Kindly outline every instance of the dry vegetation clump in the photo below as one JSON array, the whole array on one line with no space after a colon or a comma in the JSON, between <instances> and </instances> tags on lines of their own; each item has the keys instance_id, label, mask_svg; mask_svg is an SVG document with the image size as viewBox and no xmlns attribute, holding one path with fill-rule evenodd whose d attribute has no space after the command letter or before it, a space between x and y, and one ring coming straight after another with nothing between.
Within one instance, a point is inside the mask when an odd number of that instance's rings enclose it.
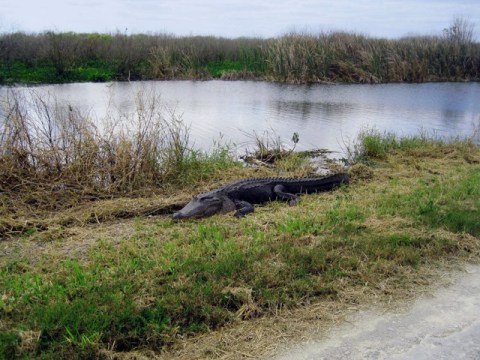
<instances>
[{"instance_id":1,"label":"dry vegetation clump","mask_svg":"<svg viewBox=\"0 0 480 360\"><path fill-rule=\"evenodd\" d=\"M64 211L85 203L124 197L163 195L164 199L159 199L156 205L165 210L155 210L155 204L139 211L132 207L119 211L112 209L109 215L118 217L171 211L174 202L166 200L170 187L180 188L189 186L208 177L220 176L222 169L236 166L235 160L227 147L219 147L208 155L190 148L188 128L178 115L164 107L155 94L138 93L136 97L136 112L120 120L105 119L101 125L68 104L61 104L47 95L33 90L23 95L12 90L4 100L0 125L0 235L20 234L24 231L44 229L49 226L44 219L53 217L43 213ZM97 222L104 218L96 212L86 216ZM59 225L67 225L73 220L64 220Z\"/></svg>"},{"instance_id":2,"label":"dry vegetation clump","mask_svg":"<svg viewBox=\"0 0 480 360\"><path fill-rule=\"evenodd\" d=\"M134 191L141 187L156 185L163 182L177 170L176 165L186 157L188 149L188 128L173 114L167 118L154 98L136 97L137 112L129 119L128 124L110 123L106 129L100 129L93 122L71 106L63 106L50 98L44 99L44 95L31 91L29 99L13 91L7 98L4 111L6 115L2 121L1 146L1 164L5 170L2 177L2 186L11 191L36 186L50 187L50 191L53 195L56 190L70 190L74 192L80 189L88 194L88 190L106 194L117 192Z\"/></svg>"}]
</instances>

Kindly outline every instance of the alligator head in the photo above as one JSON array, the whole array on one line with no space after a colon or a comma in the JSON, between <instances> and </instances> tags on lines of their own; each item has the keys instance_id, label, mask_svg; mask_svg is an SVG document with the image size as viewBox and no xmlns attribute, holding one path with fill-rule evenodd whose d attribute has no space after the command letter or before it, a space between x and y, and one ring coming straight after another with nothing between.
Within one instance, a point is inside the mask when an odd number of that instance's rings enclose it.
<instances>
[{"instance_id":1,"label":"alligator head","mask_svg":"<svg viewBox=\"0 0 480 360\"><path fill-rule=\"evenodd\" d=\"M173 219L177 220L182 219L208 217L217 214L232 211L236 209L234 202L227 197L220 194L215 194L207 193L196 196L183 208L179 211L173 214Z\"/></svg>"}]
</instances>

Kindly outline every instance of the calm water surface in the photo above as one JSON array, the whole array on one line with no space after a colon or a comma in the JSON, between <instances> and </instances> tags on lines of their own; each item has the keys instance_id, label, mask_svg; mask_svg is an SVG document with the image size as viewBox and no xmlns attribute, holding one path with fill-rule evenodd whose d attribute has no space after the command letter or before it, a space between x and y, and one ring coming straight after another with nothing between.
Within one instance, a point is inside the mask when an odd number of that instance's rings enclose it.
<instances>
[{"instance_id":1,"label":"calm water surface","mask_svg":"<svg viewBox=\"0 0 480 360\"><path fill-rule=\"evenodd\" d=\"M264 82L242 81L233 82L219 81L196 82L190 81L169 81L165 82L104 83L86 83L42 86L34 89L54 95L62 102L88 111L91 117L99 119L105 117L106 112L118 114L133 112L135 108L135 94L140 91L154 92L160 95L163 104L176 111L191 128L191 139L195 147L208 150L218 140L243 146L252 142L250 134L273 130L290 146L293 132L300 134L299 149L326 148L341 152L345 143L351 142L362 128L374 128L403 135L418 134L421 130L442 137L470 137L475 126L480 126L480 83L385 84L381 85L288 85ZM0 88L0 95L6 93L6 88Z\"/></svg>"}]
</instances>

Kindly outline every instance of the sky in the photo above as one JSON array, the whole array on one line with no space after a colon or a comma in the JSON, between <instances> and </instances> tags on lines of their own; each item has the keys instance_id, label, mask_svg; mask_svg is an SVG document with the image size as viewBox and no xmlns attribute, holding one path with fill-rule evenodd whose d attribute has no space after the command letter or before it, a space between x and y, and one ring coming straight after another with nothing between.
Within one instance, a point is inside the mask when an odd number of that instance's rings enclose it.
<instances>
[{"instance_id":1,"label":"sky","mask_svg":"<svg viewBox=\"0 0 480 360\"><path fill-rule=\"evenodd\" d=\"M278 36L293 31L321 32L340 31L353 32L376 37L395 38L412 35L438 35L451 24L454 17L462 17L475 24L476 38L479 39L480 27L480 0L386 0L382 1L362 0L199 0L0 0L0 33L19 31L30 32L57 31L116 33L166 33L178 35L211 35L235 38L243 36L270 37Z\"/></svg>"}]
</instances>

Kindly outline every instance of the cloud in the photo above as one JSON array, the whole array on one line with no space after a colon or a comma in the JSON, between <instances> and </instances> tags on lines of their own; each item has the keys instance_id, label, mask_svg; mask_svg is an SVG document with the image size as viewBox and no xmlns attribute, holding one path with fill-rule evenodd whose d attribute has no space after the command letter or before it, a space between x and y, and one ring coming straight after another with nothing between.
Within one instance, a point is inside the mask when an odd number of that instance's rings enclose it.
<instances>
[{"instance_id":1,"label":"cloud","mask_svg":"<svg viewBox=\"0 0 480 360\"><path fill-rule=\"evenodd\" d=\"M100 0L96 1L64 0L0 0L0 17L3 27L12 24L23 30L32 31L42 31L50 29L61 31L92 32L110 32L127 28L132 32L167 32L182 35L192 34L226 36L230 37L260 35L265 37L278 35L292 29L355 31L375 36L396 37L411 33L440 33L443 28L447 27L454 15L467 15L474 19L480 18L480 7L477 0L452 1L448 0L387 0L380 2L365 0L222 0Z\"/></svg>"}]
</instances>

